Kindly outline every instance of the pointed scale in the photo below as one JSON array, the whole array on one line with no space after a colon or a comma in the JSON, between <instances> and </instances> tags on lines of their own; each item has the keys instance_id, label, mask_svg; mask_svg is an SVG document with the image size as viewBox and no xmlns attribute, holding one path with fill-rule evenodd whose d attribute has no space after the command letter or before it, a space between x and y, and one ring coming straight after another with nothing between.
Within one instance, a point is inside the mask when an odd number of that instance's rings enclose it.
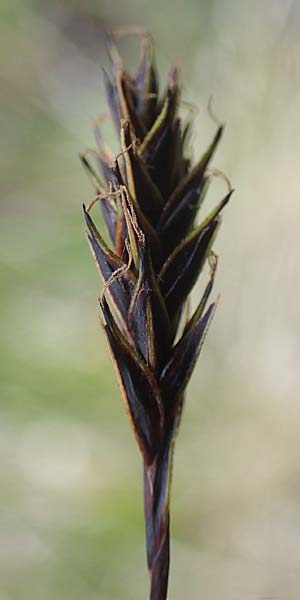
<instances>
[{"instance_id":1,"label":"pointed scale","mask_svg":"<svg viewBox=\"0 0 300 600\"><path fill-rule=\"evenodd\" d=\"M163 370L160 378L160 382L166 402L168 403L168 414L173 413L177 406L178 400L184 391L191 376L193 371L211 321L214 314L216 305L212 303L204 315L189 328L187 332L178 342L174 348L171 357L169 361Z\"/></svg>"},{"instance_id":2,"label":"pointed scale","mask_svg":"<svg viewBox=\"0 0 300 600\"><path fill-rule=\"evenodd\" d=\"M112 189L116 189L116 187L122 183L121 177L116 160L111 167L98 153L89 149L82 153L80 155L81 160L88 172L90 178L98 194L102 192L103 196L99 202L112 242L115 243L117 224L117 211L115 199L110 195L105 196L109 189L109 183L112 183ZM96 169L102 171L106 184L103 183L98 174ZM93 158L96 165L95 169L87 155L91 155Z\"/></svg>"},{"instance_id":3,"label":"pointed scale","mask_svg":"<svg viewBox=\"0 0 300 600\"><path fill-rule=\"evenodd\" d=\"M157 76L154 61L154 56L153 41L150 35L143 36L142 57L134 82L137 92L136 105L136 109L141 119L149 131L155 119L156 108L157 104L158 88Z\"/></svg>"},{"instance_id":4,"label":"pointed scale","mask_svg":"<svg viewBox=\"0 0 300 600\"><path fill-rule=\"evenodd\" d=\"M233 190L231 190L219 204L197 228L180 244L176 248L165 263L159 275L159 278L162 294L165 299L169 315L171 320L175 317L180 308L192 289L200 273L208 253L216 236L220 223L220 219L219 214L230 199Z\"/></svg>"},{"instance_id":5,"label":"pointed scale","mask_svg":"<svg viewBox=\"0 0 300 600\"><path fill-rule=\"evenodd\" d=\"M174 207L170 212L167 219L158 228L162 241L164 254L168 256L183 238L187 236L192 227L198 211L205 199L209 184L209 178L205 177L204 176L198 187L189 189L183 197Z\"/></svg>"},{"instance_id":6,"label":"pointed scale","mask_svg":"<svg viewBox=\"0 0 300 600\"><path fill-rule=\"evenodd\" d=\"M211 268L210 278L205 288L202 296L193 314L187 322L186 322L182 336L182 338L188 334L188 333L194 326L202 317L210 295L213 287L216 272L217 264L217 257L218 256L214 255L214 260L213 265Z\"/></svg>"},{"instance_id":7,"label":"pointed scale","mask_svg":"<svg viewBox=\"0 0 300 600\"><path fill-rule=\"evenodd\" d=\"M130 332L137 345L137 349L153 372L157 372L162 366L170 350L171 341L170 338L170 324L167 310L153 271L150 254L139 244L139 274L137 282L132 298L129 310L128 321Z\"/></svg>"},{"instance_id":8,"label":"pointed scale","mask_svg":"<svg viewBox=\"0 0 300 600\"><path fill-rule=\"evenodd\" d=\"M145 237L150 251L154 269L160 268L162 259L162 253L161 244L158 236L154 228L146 217L143 213L136 199L130 195L130 198L128 192L122 196L125 203L127 213L131 215L131 219L135 221Z\"/></svg>"},{"instance_id":9,"label":"pointed scale","mask_svg":"<svg viewBox=\"0 0 300 600\"><path fill-rule=\"evenodd\" d=\"M90 180L95 188L96 192L99 193L107 188L105 184L100 177L95 168L94 168L84 152L80 152L82 153L79 153L79 157L85 169Z\"/></svg>"},{"instance_id":10,"label":"pointed scale","mask_svg":"<svg viewBox=\"0 0 300 600\"><path fill-rule=\"evenodd\" d=\"M173 69L170 75L170 79L169 86L159 113L150 130L144 140L139 149L140 154L147 164L148 160L152 164L156 161L158 152L160 151L168 133L172 125L178 102L179 94L178 73L177 69Z\"/></svg>"},{"instance_id":11,"label":"pointed scale","mask_svg":"<svg viewBox=\"0 0 300 600\"><path fill-rule=\"evenodd\" d=\"M130 194L134 200L139 206L142 212L151 224L155 226L161 214L163 207L163 199L160 192L151 178L144 162L139 155L136 146L133 141L130 129L130 125L128 121L122 121L121 138L122 148L125 157L128 185Z\"/></svg>"},{"instance_id":12,"label":"pointed scale","mask_svg":"<svg viewBox=\"0 0 300 600\"><path fill-rule=\"evenodd\" d=\"M118 314L122 320L124 330L127 330L128 312L132 295L136 282L135 277L131 271L126 268L126 264L116 255L110 250L102 238L92 219L84 207L84 214L88 230L88 240L99 271L105 284L111 279L111 283L108 290ZM114 277L115 272L118 272L120 276Z\"/></svg>"},{"instance_id":13,"label":"pointed scale","mask_svg":"<svg viewBox=\"0 0 300 600\"><path fill-rule=\"evenodd\" d=\"M161 442L164 428L164 409L157 384L152 373L131 347L119 330L114 321L105 298L103 298L102 307L105 320L105 329L117 373L122 394L131 423L146 464L150 465L154 460Z\"/></svg>"},{"instance_id":14,"label":"pointed scale","mask_svg":"<svg viewBox=\"0 0 300 600\"><path fill-rule=\"evenodd\" d=\"M115 82L111 80L104 68L101 68L103 76L103 79L106 96L107 102L109 107L113 122L115 126L118 137L120 134L120 116L121 118L118 91Z\"/></svg>"},{"instance_id":15,"label":"pointed scale","mask_svg":"<svg viewBox=\"0 0 300 600\"><path fill-rule=\"evenodd\" d=\"M165 299L168 312L171 321L173 321L193 287L201 271L208 252L215 238L220 222L219 217L215 217L210 224L203 228L201 227L197 229L180 245L175 250L165 264L159 276L159 278L162 294Z\"/></svg>"},{"instance_id":16,"label":"pointed scale","mask_svg":"<svg viewBox=\"0 0 300 600\"><path fill-rule=\"evenodd\" d=\"M170 139L170 145L167 158L169 162L165 164L166 180L165 196L169 198L179 182L186 178L190 161L185 158L183 150L183 140L181 120L177 117L175 117L172 125Z\"/></svg>"},{"instance_id":17,"label":"pointed scale","mask_svg":"<svg viewBox=\"0 0 300 600\"><path fill-rule=\"evenodd\" d=\"M133 130L135 137L141 140L143 140L146 134L146 129L138 115L135 109L134 102L133 91L133 86L126 71L120 69L116 76L116 87L117 87L121 118L129 121Z\"/></svg>"},{"instance_id":18,"label":"pointed scale","mask_svg":"<svg viewBox=\"0 0 300 600\"><path fill-rule=\"evenodd\" d=\"M159 225L161 229L170 218L173 212L182 200L191 189L196 189L200 186L206 170L209 163L212 158L220 140L223 132L223 126L220 126L210 146L198 163L186 177L177 187L166 204L162 213Z\"/></svg>"},{"instance_id":19,"label":"pointed scale","mask_svg":"<svg viewBox=\"0 0 300 600\"><path fill-rule=\"evenodd\" d=\"M115 243L117 226L117 212L115 203L113 197L108 197L100 200L99 201L104 219L106 223L109 234L112 242Z\"/></svg>"}]
</instances>

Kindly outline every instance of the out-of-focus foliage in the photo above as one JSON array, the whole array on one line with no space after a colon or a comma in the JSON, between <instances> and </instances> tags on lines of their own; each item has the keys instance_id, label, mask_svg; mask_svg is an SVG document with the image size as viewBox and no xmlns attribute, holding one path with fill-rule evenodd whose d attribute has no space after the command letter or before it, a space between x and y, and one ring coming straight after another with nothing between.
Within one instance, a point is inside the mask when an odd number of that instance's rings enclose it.
<instances>
[{"instance_id":1,"label":"out-of-focus foliage","mask_svg":"<svg viewBox=\"0 0 300 600\"><path fill-rule=\"evenodd\" d=\"M107 65L102 36L102 28L126 24L144 25L155 37L163 78L170 63L177 59L182 68L185 94L195 104L195 158L208 141L215 127L206 111L208 97L214 93L214 110L226 124L224 139L215 164L229 174L237 189L216 244L221 263L214 288L223 294L201 361L191 381L176 457L172 511L176 513L169 598L244 599L270 597L292 600L299 598L299 420L299 319L300 287L298 282L300 202L298 170L300 150L300 80L299 3L288 0L195 2L126 0L122 2L0 1L1 93L1 307L0 538L0 600L87 600L137 599L145 596L147 581L144 553L142 501L140 493L141 466L123 412L103 336L96 320L98 280L83 234L81 204L94 194L80 166L77 154L84 144L91 147L90 118L105 111L99 65ZM136 66L136 43L123 44L127 63ZM216 180L207 197L212 206L224 188ZM106 125L113 145L113 130Z\"/></svg>"}]
</instances>

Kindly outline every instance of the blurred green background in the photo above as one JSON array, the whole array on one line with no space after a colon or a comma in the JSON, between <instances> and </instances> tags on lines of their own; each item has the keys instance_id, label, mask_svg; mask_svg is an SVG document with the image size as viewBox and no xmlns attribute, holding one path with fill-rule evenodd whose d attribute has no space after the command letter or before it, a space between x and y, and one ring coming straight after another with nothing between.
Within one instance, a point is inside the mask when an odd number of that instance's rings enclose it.
<instances>
[{"instance_id":1,"label":"blurred green background","mask_svg":"<svg viewBox=\"0 0 300 600\"><path fill-rule=\"evenodd\" d=\"M299 389L300 328L299 315L300 292L299 275L300 196L299 175L300 139L300 4L292 0L236 1L123 0L119 1L0 0L1 93L1 284L0 307L1 328L0 515L0 600L136 600L147 597L148 583L145 561L140 457L124 413L98 318L99 278L85 240L81 204L94 196L92 188L79 164L78 151L94 144L91 125L93 116L106 112L99 67L108 63L102 40L103 28L131 24L145 26L155 37L162 80L172 62L181 64L185 99L199 107L195 119L194 150L195 158L204 150L216 128L205 110L209 96L214 93L214 110L228 125L214 164L226 172L236 190L215 246L220 257L215 292L223 295L190 387L175 456L172 507L172 565L169 597L173 600L189 599L218 600L297 600L300 596L300 420ZM120 44L130 66L136 66L137 42L129 40ZM211 201L224 193L224 183L216 180Z\"/></svg>"}]
</instances>

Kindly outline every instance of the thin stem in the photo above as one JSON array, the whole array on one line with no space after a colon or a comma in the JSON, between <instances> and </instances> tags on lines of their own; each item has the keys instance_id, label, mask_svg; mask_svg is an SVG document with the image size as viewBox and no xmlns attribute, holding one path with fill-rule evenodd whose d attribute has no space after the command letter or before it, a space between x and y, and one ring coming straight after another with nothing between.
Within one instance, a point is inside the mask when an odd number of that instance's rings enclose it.
<instances>
[{"instance_id":1,"label":"thin stem","mask_svg":"<svg viewBox=\"0 0 300 600\"><path fill-rule=\"evenodd\" d=\"M149 572L151 583L150 600L166 600L167 596L170 556L170 531L169 498L172 457L172 436L169 435L164 446L164 449L150 466L144 465L144 501L146 532L147 558Z\"/></svg>"},{"instance_id":2,"label":"thin stem","mask_svg":"<svg viewBox=\"0 0 300 600\"><path fill-rule=\"evenodd\" d=\"M168 523L164 539L159 551L154 560L151 568L149 571L150 573L151 581L150 600L166 600L167 596L168 582L169 571L170 555L170 543L169 522L168 518Z\"/></svg>"}]
</instances>

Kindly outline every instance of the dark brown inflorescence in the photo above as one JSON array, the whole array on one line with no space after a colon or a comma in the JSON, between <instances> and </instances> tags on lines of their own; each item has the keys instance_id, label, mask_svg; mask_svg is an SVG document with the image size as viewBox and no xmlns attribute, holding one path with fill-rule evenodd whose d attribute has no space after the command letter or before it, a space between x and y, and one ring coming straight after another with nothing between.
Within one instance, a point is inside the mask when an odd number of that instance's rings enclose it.
<instances>
[{"instance_id":1,"label":"dark brown inflorescence","mask_svg":"<svg viewBox=\"0 0 300 600\"><path fill-rule=\"evenodd\" d=\"M165 91L159 93L151 36L145 33L141 35L142 54L137 73L133 78L124 67L111 34L107 37L109 53L112 59L112 76L104 75L106 93L112 119L120 140L120 154L113 159L96 121L95 128L98 149L90 160L90 151L80 156L96 187L97 196L84 211L88 240L104 284L104 289L100 300L106 334L126 408L144 461L144 487L147 555L151 584L150 600L164 600L167 596L169 561L169 500L173 445L181 416L186 386L190 378L215 309L215 302L206 307L215 276L216 258L211 249L221 222L220 213L230 198L231 188L217 207L199 224L194 223L204 199L211 177L208 167L222 135L223 125L219 125L209 148L193 168L185 151L191 124L183 125L178 115L180 100L180 86L177 68L172 68ZM188 297L207 260L210 266L210 277L196 310L189 318L186 309ZM111 249L104 240L90 215L90 210L95 203L100 205L111 242Z\"/></svg>"}]
</instances>

